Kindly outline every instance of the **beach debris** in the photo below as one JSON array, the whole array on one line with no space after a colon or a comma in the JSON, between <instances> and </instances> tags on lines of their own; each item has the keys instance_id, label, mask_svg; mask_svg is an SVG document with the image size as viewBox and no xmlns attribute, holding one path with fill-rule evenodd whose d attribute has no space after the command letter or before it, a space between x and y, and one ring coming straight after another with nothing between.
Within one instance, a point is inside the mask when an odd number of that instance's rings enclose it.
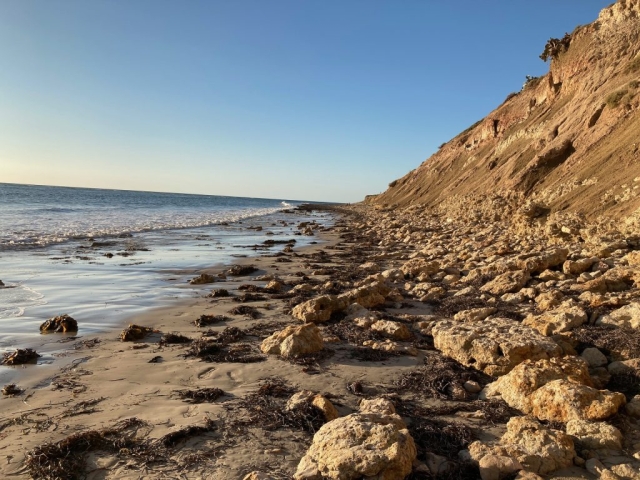
<instances>
[{"instance_id":1,"label":"beach debris","mask_svg":"<svg viewBox=\"0 0 640 480\"><path fill-rule=\"evenodd\" d=\"M229 291L225 289L219 288L217 289L212 290L212 292L207 296L211 298L216 298L229 297L230 295Z\"/></svg>"},{"instance_id":2,"label":"beach debris","mask_svg":"<svg viewBox=\"0 0 640 480\"><path fill-rule=\"evenodd\" d=\"M121 341L134 341L142 339L151 333L156 332L153 328L131 324L121 332L120 337Z\"/></svg>"},{"instance_id":3,"label":"beach debris","mask_svg":"<svg viewBox=\"0 0 640 480\"><path fill-rule=\"evenodd\" d=\"M148 363L161 363L163 361L163 357L161 356L155 356L150 360L149 359Z\"/></svg>"},{"instance_id":4,"label":"beach debris","mask_svg":"<svg viewBox=\"0 0 640 480\"><path fill-rule=\"evenodd\" d=\"M203 426L189 426L170 433L158 439L158 443L167 448L171 448L188 439L193 436L197 436L216 430L215 422L207 417Z\"/></svg>"},{"instance_id":5,"label":"beach debris","mask_svg":"<svg viewBox=\"0 0 640 480\"><path fill-rule=\"evenodd\" d=\"M204 273L194 278L188 282L192 285L198 285L214 283L216 282L216 276Z\"/></svg>"},{"instance_id":6,"label":"beach debris","mask_svg":"<svg viewBox=\"0 0 640 480\"><path fill-rule=\"evenodd\" d=\"M260 312L255 308L250 306L245 305L241 305L231 309L228 313L235 315L243 315L253 319L257 319L261 316Z\"/></svg>"},{"instance_id":7,"label":"beach debris","mask_svg":"<svg viewBox=\"0 0 640 480\"><path fill-rule=\"evenodd\" d=\"M77 321L67 314L63 314L49 319L42 323L39 330L43 333L47 333L54 332L58 333L63 332L78 332L78 326Z\"/></svg>"},{"instance_id":8,"label":"beach debris","mask_svg":"<svg viewBox=\"0 0 640 480\"><path fill-rule=\"evenodd\" d=\"M227 322L231 320L231 318L223 315L209 315L203 314L198 318L194 321L194 325L198 327L204 327L223 322Z\"/></svg>"},{"instance_id":9,"label":"beach debris","mask_svg":"<svg viewBox=\"0 0 640 480\"><path fill-rule=\"evenodd\" d=\"M36 351L30 348L24 349L17 349L13 352L7 352L3 354L3 358L0 364L13 366L14 365L19 365L31 363L36 363L38 357L42 357Z\"/></svg>"},{"instance_id":10,"label":"beach debris","mask_svg":"<svg viewBox=\"0 0 640 480\"><path fill-rule=\"evenodd\" d=\"M285 357L289 357L317 352L323 349L323 340L321 332L316 325L310 323L299 326L288 326L283 330L273 334L262 342L261 347L262 352L268 354L277 354Z\"/></svg>"},{"instance_id":11,"label":"beach debris","mask_svg":"<svg viewBox=\"0 0 640 480\"><path fill-rule=\"evenodd\" d=\"M173 332L171 333L167 333L162 336L159 342L159 346L163 346L171 344L183 344L190 343L194 340L186 336Z\"/></svg>"},{"instance_id":12,"label":"beach debris","mask_svg":"<svg viewBox=\"0 0 640 480\"><path fill-rule=\"evenodd\" d=\"M183 400L195 404L207 402L212 402L225 395L224 391L218 388L212 387L206 388L201 388L193 390L179 390L174 392Z\"/></svg>"},{"instance_id":13,"label":"beach debris","mask_svg":"<svg viewBox=\"0 0 640 480\"><path fill-rule=\"evenodd\" d=\"M257 271L258 269L253 265L234 265L226 271L226 275L237 276L243 276L248 275Z\"/></svg>"},{"instance_id":14,"label":"beach debris","mask_svg":"<svg viewBox=\"0 0 640 480\"><path fill-rule=\"evenodd\" d=\"M246 335L242 330L235 327L229 327L219 333L215 332L215 339L202 338L194 341L184 355L185 358L192 357L196 357L208 362L225 363L223 362L236 363L251 363L260 362L266 360L265 356L257 353L254 346L247 344L234 344Z\"/></svg>"},{"instance_id":15,"label":"beach debris","mask_svg":"<svg viewBox=\"0 0 640 480\"><path fill-rule=\"evenodd\" d=\"M13 384L7 384L3 386L2 391L2 395L7 396L15 396L20 394L24 391L17 386L18 385L11 383Z\"/></svg>"}]
</instances>

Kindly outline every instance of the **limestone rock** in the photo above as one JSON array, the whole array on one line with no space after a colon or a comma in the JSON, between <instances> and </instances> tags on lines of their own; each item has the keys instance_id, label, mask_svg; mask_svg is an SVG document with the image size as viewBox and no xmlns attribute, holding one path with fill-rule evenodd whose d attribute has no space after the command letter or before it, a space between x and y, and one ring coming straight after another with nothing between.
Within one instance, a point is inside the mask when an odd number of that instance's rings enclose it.
<instances>
[{"instance_id":1,"label":"limestone rock","mask_svg":"<svg viewBox=\"0 0 640 480\"><path fill-rule=\"evenodd\" d=\"M588 363L589 367L594 368L605 366L609 363L605 355L598 349L594 347L589 347L591 348L587 348L582 352L581 357Z\"/></svg>"},{"instance_id":2,"label":"limestone rock","mask_svg":"<svg viewBox=\"0 0 640 480\"><path fill-rule=\"evenodd\" d=\"M360 269L368 273L375 274L373 273L378 273L380 270L380 268L376 263L372 262L367 262L357 267Z\"/></svg>"},{"instance_id":3,"label":"limestone rock","mask_svg":"<svg viewBox=\"0 0 640 480\"><path fill-rule=\"evenodd\" d=\"M396 413L395 407L391 401L385 398L381 397L370 399L362 399L359 405L359 409L360 413L376 413L384 415L390 415Z\"/></svg>"},{"instance_id":4,"label":"limestone rock","mask_svg":"<svg viewBox=\"0 0 640 480\"><path fill-rule=\"evenodd\" d=\"M262 352L268 354L278 354L285 357L289 357L304 354L314 353L323 349L323 339L319 329L313 323L308 323L300 326L288 326L283 330L273 334L262 342L261 347Z\"/></svg>"},{"instance_id":5,"label":"limestone rock","mask_svg":"<svg viewBox=\"0 0 640 480\"><path fill-rule=\"evenodd\" d=\"M334 295L322 295L309 300L294 307L291 314L296 318L306 322L322 323L328 321L333 313L345 309L348 304L346 300L340 299Z\"/></svg>"},{"instance_id":6,"label":"limestone rock","mask_svg":"<svg viewBox=\"0 0 640 480\"><path fill-rule=\"evenodd\" d=\"M539 334L534 330L510 319L497 317L474 323L464 323L453 321L442 321L433 326L432 331L435 348L465 365L474 367L491 375L503 375L507 373L517 365L527 359L539 360L562 356L562 348L552 340Z\"/></svg>"},{"instance_id":7,"label":"limestone rock","mask_svg":"<svg viewBox=\"0 0 640 480\"><path fill-rule=\"evenodd\" d=\"M414 441L401 418L395 414L369 413L355 413L329 422L322 426L314 436L312 444L298 466L294 476L294 480L355 480L363 477L374 478L381 480L400 480L412 472L412 465L417 453Z\"/></svg>"},{"instance_id":8,"label":"limestone rock","mask_svg":"<svg viewBox=\"0 0 640 480\"><path fill-rule=\"evenodd\" d=\"M326 397L307 390L302 390L302 391L295 393L289 400L286 406L286 410L295 410L305 405L311 405L319 409L323 414L327 422L335 419L339 417L338 412L334 406Z\"/></svg>"},{"instance_id":9,"label":"limestone rock","mask_svg":"<svg viewBox=\"0 0 640 480\"><path fill-rule=\"evenodd\" d=\"M631 266L640 266L640 250L636 250L627 254L624 258L628 263Z\"/></svg>"},{"instance_id":10,"label":"limestone rock","mask_svg":"<svg viewBox=\"0 0 640 480\"><path fill-rule=\"evenodd\" d=\"M264 288L265 292L277 293L281 291L282 291L283 285L280 281L276 280L272 280L268 282Z\"/></svg>"},{"instance_id":11,"label":"limestone rock","mask_svg":"<svg viewBox=\"0 0 640 480\"><path fill-rule=\"evenodd\" d=\"M480 474L482 480L500 480L522 469L522 465L515 459L509 456L487 455L480 459L479 464Z\"/></svg>"},{"instance_id":12,"label":"limestone rock","mask_svg":"<svg viewBox=\"0 0 640 480\"><path fill-rule=\"evenodd\" d=\"M556 290L552 290L547 292L542 293L535 298L538 310L545 312L554 308L561 304L564 297L562 293Z\"/></svg>"},{"instance_id":13,"label":"limestone rock","mask_svg":"<svg viewBox=\"0 0 640 480\"><path fill-rule=\"evenodd\" d=\"M494 307L485 307L483 308L477 308L465 310L459 312L454 315L454 320L458 321L467 322L471 322L480 321L485 319L489 316L495 313L498 310Z\"/></svg>"},{"instance_id":14,"label":"limestone rock","mask_svg":"<svg viewBox=\"0 0 640 480\"><path fill-rule=\"evenodd\" d=\"M537 361L527 360L521 363L510 372L485 387L485 396L492 396L501 395L503 400L512 407L527 413L531 412L530 395L548 382L559 379L570 378L576 382L587 385L591 385L587 362L577 357L563 357Z\"/></svg>"},{"instance_id":15,"label":"limestone rock","mask_svg":"<svg viewBox=\"0 0 640 480\"><path fill-rule=\"evenodd\" d=\"M623 328L627 328L640 329L640 303L634 302L621 308L614 310L610 314L600 317L596 322L597 325L611 325Z\"/></svg>"},{"instance_id":16,"label":"limestone rock","mask_svg":"<svg viewBox=\"0 0 640 480\"><path fill-rule=\"evenodd\" d=\"M530 278L530 274L525 271L509 271L500 275L499 275L492 280L481 287L481 291L490 293L496 295L502 295L508 293L513 293L518 291L524 287Z\"/></svg>"},{"instance_id":17,"label":"limestone rock","mask_svg":"<svg viewBox=\"0 0 640 480\"><path fill-rule=\"evenodd\" d=\"M367 340L363 342L363 346L366 346L372 349L384 351L395 354L415 356L418 355L418 351L415 347L411 346L406 346L402 345L397 342L388 339L384 341Z\"/></svg>"},{"instance_id":18,"label":"limestone rock","mask_svg":"<svg viewBox=\"0 0 640 480\"><path fill-rule=\"evenodd\" d=\"M439 262L435 261L428 261L422 258L415 258L408 261L401 266L401 270L406 277L412 278L417 277L421 275L432 275L436 273L440 270L440 266Z\"/></svg>"},{"instance_id":19,"label":"limestone rock","mask_svg":"<svg viewBox=\"0 0 640 480\"><path fill-rule=\"evenodd\" d=\"M626 413L631 416L636 418L640 418L640 395L636 395L629 401L625 407Z\"/></svg>"},{"instance_id":20,"label":"limestone rock","mask_svg":"<svg viewBox=\"0 0 640 480\"><path fill-rule=\"evenodd\" d=\"M537 389L530 397L531 407L531 413L539 419L565 422L575 419L580 419L596 421L604 420L616 414L619 408L626 403L625 397L622 393L596 389L585 385L575 383L568 380L554 380Z\"/></svg>"},{"instance_id":21,"label":"limestone rock","mask_svg":"<svg viewBox=\"0 0 640 480\"><path fill-rule=\"evenodd\" d=\"M371 330L375 331L383 335L392 339L399 340L408 340L412 335L408 328L403 324L399 322L392 321L386 320L378 320L370 326Z\"/></svg>"},{"instance_id":22,"label":"limestone rock","mask_svg":"<svg viewBox=\"0 0 640 480\"><path fill-rule=\"evenodd\" d=\"M562 432L547 428L531 417L513 417L507 424L507 431L500 440L498 444L489 444L477 441L469 445L469 451L473 460L479 462L488 455L504 456L509 457L520 463L525 470L540 474L546 474L572 465L575 454L574 444L570 437Z\"/></svg>"},{"instance_id":23,"label":"limestone rock","mask_svg":"<svg viewBox=\"0 0 640 480\"><path fill-rule=\"evenodd\" d=\"M595 257L589 258L584 258L574 261L568 260L564 262L563 267L563 272L566 274L579 275L585 272L591 268L595 264L599 262L599 258Z\"/></svg>"},{"instance_id":24,"label":"limestone rock","mask_svg":"<svg viewBox=\"0 0 640 480\"><path fill-rule=\"evenodd\" d=\"M517 265L519 269L532 273L539 273L562 264L566 261L569 251L565 248L555 248L555 249L539 254L530 254L522 255L517 258Z\"/></svg>"},{"instance_id":25,"label":"limestone rock","mask_svg":"<svg viewBox=\"0 0 640 480\"><path fill-rule=\"evenodd\" d=\"M566 425L566 433L576 438L583 447L590 449L600 449L604 448L618 450L622 449L622 441L623 437L621 432L615 427L603 422L592 422L580 420L570 420Z\"/></svg>"},{"instance_id":26,"label":"limestone rock","mask_svg":"<svg viewBox=\"0 0 640 480\"><path fill-rule=\"evenodd\" d=\"M523 324L533 328L543 335L548 336L563 332L566 332L584 324L588 319L587 315L583 309L577 306L567 302L557 308L542 315L530 315L524 319Z\"/></svg>"},{"instance_id":27,"label":"limestone rock","mask_svg":"<svg viewBox=\"0 0 640 480\"><path fill-rule=\"evenodd\" d=\"M364 280L363 284L356 288L339 295L337 298L340 307L332 311L339 311L354 303L358 304L365 308L372 308L383 304L387 295L391 292L391 288L387 284L385 279L380 275L373 275Z\"/></svg>"}]
</instances>

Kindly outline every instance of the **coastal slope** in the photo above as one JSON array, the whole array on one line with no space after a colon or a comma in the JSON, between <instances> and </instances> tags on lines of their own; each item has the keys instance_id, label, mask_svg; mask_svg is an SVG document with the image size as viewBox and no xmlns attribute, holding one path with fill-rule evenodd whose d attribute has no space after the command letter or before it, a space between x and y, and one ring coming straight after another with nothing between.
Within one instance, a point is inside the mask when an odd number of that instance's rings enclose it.
<instances>
[{"instance_id":1,"label":"coastal slope","mask_svg":"<svg viewBox=\"0 0 640 480\"><path fill-rule=\"evenodd\" d=\"M443 208L491 192L512 201L533 200L551 211L570 211L590 217L603 215L628 216L640 207L640 65L640 0L621 0L602 10L595 22L577 28L560 39L550 39L541 56L551 63L545 76L529 79L520 92L510 94L501 105L484 118L441 146L437 152L403 177L390 183L388 190L379 195L367 197L366 202L385 207L403 207L414 205Z\"/></svg>"}]
</instances>

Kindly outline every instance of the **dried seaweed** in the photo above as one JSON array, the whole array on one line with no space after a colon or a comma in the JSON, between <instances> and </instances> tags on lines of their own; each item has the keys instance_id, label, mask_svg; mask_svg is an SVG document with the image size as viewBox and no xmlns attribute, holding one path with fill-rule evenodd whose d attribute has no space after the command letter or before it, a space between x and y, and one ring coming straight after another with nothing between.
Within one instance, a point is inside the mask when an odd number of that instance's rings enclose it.
<instances>
[{"instance_id":1,"label":"dried seaweed","mask_svg":"<svg viewBox=\"0 0 640 480\"><path fill-rule=\"evenodd\" d=\"M571 338L578 342L578 351L580 352L586 348L591 347L595 347L601 350L606 355L617 355L628 358L640 358L640 336L635 331L627 329L604 325L599 326L584 326L574 329L571 333Z\"/></svg>"},{"instance_id":2,"label":"dried seaweed","mask_svg":"<svg viewBox=\"0 0 640 480\"><path fill-rule=\"evenodd\" d=\"M224 391L218 388L212 387L207 388L201 388L193 390L180 390L175 392L181 399L193 404L197 404L207 402L212 402L225 395Z\"/></svg>"},{"instance_id":3,"label":"dried seaweed","mask_svg":"<svg viewBox=\"0 0 640 480\"><path fill-rule=\"evenodd\" d=\"M478 480L480 478L480 473L478 465L471 462L449 462L448 467L446 470L435 475L435 476L429 473L418 472L414 472L408 476L405 480ZM506 476L503 480L507 480Z\"/></svg>"},{"instance_id":4,"label":"dried seaweed","mask_svg":"<svg viewBox=\"0 0 640 480\"><path fill-rule=\"evenodd\" d=\"M270 321L272 322L265 322L255 323L251 325L243 331L249 336L255 336L261 338L265 338L271 335L277 331L281 330L286 327L290 323L284 322Z\"/></svg>"},{"instance_id":5,"label":"dried seaweed","mask_svg":"<svg viewBox=\"0 0 640 480\"><path fill-rule=\"evenodd\" d=\"M459 451L465 449L474 438L471 428L465 425L455 422L447 422L435 419L417 418L412 418L408 428L415 442L419 452L418 459L425 460L424 453L429 452L455 459Z\"/></svg>"},{"instance_id":6,"label":"dried seaweed","mask_svg":"<svg viewBox=\"0 0 640 480\"><path fill-rule=\"evenodd\" d=\"M622 393L626 396L627 400L631 400L636 395L640 395L640 375L633 373L625 373L623 374L618 374L612 375L606 386L608 390Z\"/></svg>"},{"instance_id":7,"label":"dried seaweed","mask_svg":"<svg viewBox=\"0 0 640 480\"><path fill-rule=\"evenodd\" d=\"M266 360L266 356L256 352L254 346L247 344L243 344L229 345L216 340L199 339L194 341L184 355L185 358L192 357L196 357L208 362L223 363L251 363L260 362Z\"/></svg>"},{"instance_id":8,"label":"dried seaweed","mask_svg":"<svg viewBox=\"0 0 640 480\"><path fill-rule=\"evenodd\" d=\"M475 381L484 386L493 379L486 374L465 366L452 359L435 352L430 352L424 358L425 367L421 367L401 375L395 383L396 391L405 391L415 392L430 398L465 400L473 397L463 386L466 381Z\"/></svg>"},{"instance_id":9,"label":"dried seaweed","mask_svg":"<svg viewBox=\"0 0 640 480\"><path fill-rule=\"evenodd\" d=\"M230 293L226 289L218 288L220 289L215 289L207 296L210 298L218 298L229 297Z\"/></svg>"},{"instance_id":10,"label":"dried seaweed","mask_svg":"<svg viewBox=\"0 0 640 480\"><path fill-rule=\"evenodd\" d=\"M37 358L42 357L35 350L28 348L24 349L17 349L12 352L7 352L3 354L3 359L0 364L5 365L13 366L14 365L20 365L37 362Z\"/></svg>"},{"instance_id":11,"label":"dried seaweed","mask_svg":"<svg viewBox=\"0 0 640 480\"><path fill-rule=\"evenodd\" d=\"M171 344L182 344L191 343L192 339L186 336L173 332L171 333L167 333L163 335L159 342L159 345L163 346Z\"/></svg>"},{"instance_id":12,"label":"dried seaweed","mask_svg":"<svg viewBox=\"0 0 640 480\"><path fill-rule=\"evenodd\" d=\"M223 315L204 315L204 314L194 321L194 325L197 327L204 327L212 325L217 323L226 322L232 319L231 318Z\"/></svg>"},{"instance_id":13,"label":"dried seaweed","mask_svg":"<svg viewBox=\"0 0 640 480\"><path fill-rule=\"evenodd\" d=\"M157 442L166 448L172 448L182 442L187 440L191 437L198 436L216 430L215 424L212 420L207 418L204 426L188 426L165 435L157 440Z\"/></svg>"},{"instance_id":14,"label":"dried seaweed","mask_svg":"<svg viewBox=\"0 0 640 480\"><path fill-rule=\"evenodd\" d=\"M243 315L253 319L257 319L261 316L260 312L255 308L250 306L245 305L241 305L231 309L228 313L235 315Z\"/></svg>"},{"instance_id":15,"label":"dried seaweed","mask_svg":"<svg viewBox=\"0 0 640 480\"><path fill-rule=\"evenodd\" d=\"M368 362L376 362L388 360L394 356L398 356L395 353L382 350L373 349L369 347L357 347L351 351L351 357L359 361Z\"/></svg>"},{"instance_id":16,"label":"dried seaweed","mask_svg":"<svg viewBox=\"0 0 640 480\"><path fill-rule=\"evenodd\" d=\"M244 302L263 301L268 299L263 295L254 293L247 293L245 294L244 294L234 298L233 300L240 303Z\"/></svg>"},{"instance_id":17,"label":"dried seaweed","mask_svg":"<svg viewBox=\"0 0 640 480\"><path fill-rule=\"evenodd\" d=\"M7 396L14 396L19 395L24 391L15 384L7 384L3 386L2 391L2 395Z\"/></svg>"},{"instance_id":18,"label":"dried seaweed","mask_svg":"<svg viewBox=\"0 0 640 480\"><path fill-rule=\"evenodd\" d=\"M329 335L334 335L342 340L355 345L361 345L368 340L385 340L384 336L369 329L364 329L356 325L352 322L342 321L337 321L337 322L329 324L326 330Z\"/></svg>"}]
</instances>

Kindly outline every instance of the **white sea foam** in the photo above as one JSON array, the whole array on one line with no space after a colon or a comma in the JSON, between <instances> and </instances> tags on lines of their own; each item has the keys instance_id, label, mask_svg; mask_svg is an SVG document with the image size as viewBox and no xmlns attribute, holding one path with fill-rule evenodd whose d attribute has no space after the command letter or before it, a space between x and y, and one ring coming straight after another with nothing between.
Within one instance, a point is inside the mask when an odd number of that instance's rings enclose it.
<instances>
[{"instance_id":1,"label":"white sea foam","mask_svg":"<svg viewBox=\"0 0 640 480\"><path fill-rule=\"evenodd\" d=\"M25 308L35 306L47 304L43 295L23 285L8 285L0 289L0 318L20 317L24 314Z\"/></svg>"}]
</instances>

